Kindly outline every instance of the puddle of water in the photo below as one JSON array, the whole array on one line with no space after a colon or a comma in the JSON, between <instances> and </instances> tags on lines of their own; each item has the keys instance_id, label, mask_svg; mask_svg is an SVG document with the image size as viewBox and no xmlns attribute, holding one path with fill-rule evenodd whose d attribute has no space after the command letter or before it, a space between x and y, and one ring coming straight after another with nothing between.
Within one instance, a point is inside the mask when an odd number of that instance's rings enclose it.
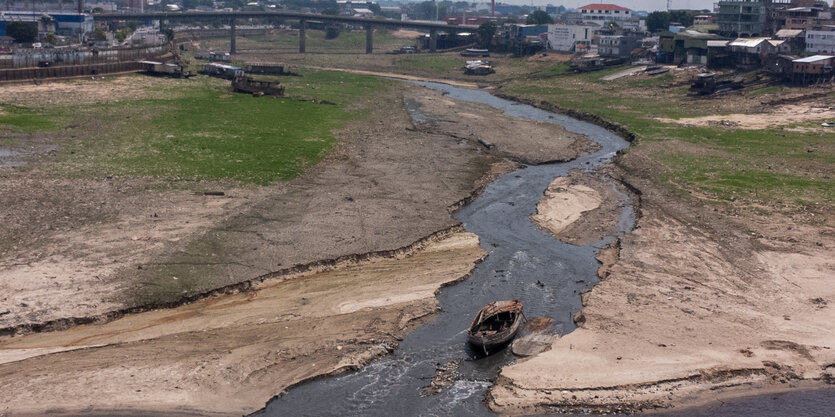
<instances>
[{"instance_id":1,"label":"puddle of water","mask_svg":"<svg viewBox=\"0 0 835 417\"><path fill-rule=\"evenodd\" d=\"M20 167L27 164L18 158L23 155L19 152L6 148L0 148L0 167Z\"/></svg>"},{"instance_id":2,"label":"puddle of water","mask_svg":"<svg viewBox=\"0 0 835 417\"><path fill-rule=\"evenodd\" d=\"M527 317L541 316L553 318L557 329L564 333L574 330L572 315L581 308L580 295L598 282L595 244L582 247L563 243L537 228L530 220L543 193L553 179L577 168L588 169L610 161L617 151L629 145L626 141L603 128L565 116L497 98L486 92L458 88L443 84L419 82L424 86L445 92L453 99L489 104L511 116L563 125L567 130L585 135L602 146L600 150L570 162L528 167L502 176L488 186L482 195L455 215L467 230L478 235L489 256L477 266L468 280L443 290L438 297L443 310L435 320L417 329L404 339L396 351L355 373L301 385L268 404L262 415L277 416L334 416L339 415L362 416L419 415L481 416L494 414L484 405L484 393L501 368L515 359L508 349L482 359L467 345L466 331L474 314L489 301L517 298L523 300ZM420 388L429 384L437 367L451 360L459 360L461 379L443 393L421 398ZM412 116L427 117L415 106L409 106ZM622 220L623 231L631 228L631 221ZM624 209L624 220L632 214Z\"/></svg>"}]
</instances>

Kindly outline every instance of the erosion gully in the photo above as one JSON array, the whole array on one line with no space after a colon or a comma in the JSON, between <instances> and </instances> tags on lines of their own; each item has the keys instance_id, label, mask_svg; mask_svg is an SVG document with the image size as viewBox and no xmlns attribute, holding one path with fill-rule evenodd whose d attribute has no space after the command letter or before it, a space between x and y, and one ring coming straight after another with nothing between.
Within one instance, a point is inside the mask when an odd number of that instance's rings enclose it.
<instances>
[{"instance_id":1,"label":"erosion gully","mask_svg":"<svg viewBox=\"0 0 835 417\"><path fill-rule=\"evenodd\" d=\"M558 124L573 132L582 134L601 145L601 150L569 162L527 167L501 176L484 190L483 194L455 215L467 231L477 234L488 257L478 265L466 281L442 290L438 296L442 310L433 321L417 329L405 338L393 353L368 365L356 373L313 381L296 387L270 402L259 415L280 416L345 416L440 415L469 416L494 415L484 404L485 390L501 368L514 360L508 349L488 357L480 357L467 346L466 331L476 311L493 300L521 299L526 317L547 317L555 319L555 328L563 334L574 329L572 315L581 309L580 294L589 290L598 282L596 250L613 236L587 246L575 246L561 242L533 225L530 218L549 183L573 169L591 169L610 161L617 151L628 146L628 142L604 128L572 118L498 98L484 91L470 90L437 83L419 82L423 86L445 92L451 99L488 104L511 116ZM438 367L450 361L459 361L460 378L439 394L421 397L421 388L429 384ZM632 208L625 205L619 226L622 233L632 228ZM427 120L418 107L409 109L416 120Z\"/></svg>"}]
</instances>

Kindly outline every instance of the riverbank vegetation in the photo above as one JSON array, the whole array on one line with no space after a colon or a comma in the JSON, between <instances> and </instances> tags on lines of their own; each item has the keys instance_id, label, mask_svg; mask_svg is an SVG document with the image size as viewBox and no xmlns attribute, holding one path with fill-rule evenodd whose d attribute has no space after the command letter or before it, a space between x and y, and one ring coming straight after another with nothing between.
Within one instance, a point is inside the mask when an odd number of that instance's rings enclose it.
<instances>
[{"instance_id":1,"label":"riverbank vegetation","mask_svg":"<svg viewBox=\"0 0 835 417\"><path fill-rule=\"evenodd\" d=\"M47 106L7 108L0 122L22 133L37 132L44 140L53 141L55 150L49 169L60 176L79 177L95 177L119 175L151 176L176 181L180 179L232 179L248 183L265 184L275 180L289 180L326 155L335 142L332 132L348 120L364 117L364 112L353 108L351 102L387 87L389 81L354 74L318 71L303 71L302 77L284 77L280 80L287 86L285 97L255 97L231 92L228 81L199 76L189 80L131 78L144 86L126 98L93 102L79 106L69 101ZM98 88L108 88L108 82L104 80Z\"/></svg>"},{"instance_id":2,"label":"riverbank vegetation","mask_svg":"<svg viewBox=\"0 0 835 417\"><path fill-rule=\"evenodd\" d=\"M835 146L831 140L835 132L819 124L829 115L822 102L835 98L832 90L790 88L753 88L721 96L697 97L687 95L692 71L677 71L654 79L643 74L606 81L601 79L624 68L614 68L598 72L537 79L533 77L510 81L499 90L503 93L535 101L546 101L564 108L590 113L624 126L636 135L637 143L629 151L639 153L648 165L635 167L638 174L651 177L655 182L678 192L697 193L711 199L723 201L744 200L773 207L832 206L835 201ZM794 105L769 104L780 99L814 94L817 99L803 100ZM772 114L772 123L756 123L762 113ZM821 115L815 118L816 105ZM822 91L828 95L820 97Z\"/></svg>"}]
</instances>

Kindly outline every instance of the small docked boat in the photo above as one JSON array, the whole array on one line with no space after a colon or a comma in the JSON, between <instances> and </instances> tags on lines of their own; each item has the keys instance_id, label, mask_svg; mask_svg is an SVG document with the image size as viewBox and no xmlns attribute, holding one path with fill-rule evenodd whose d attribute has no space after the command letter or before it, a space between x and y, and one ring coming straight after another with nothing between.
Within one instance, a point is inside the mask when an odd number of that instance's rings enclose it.
<instances>
[{"instance_id":1,"label":"small docked boat","mask_svg":"<svg viewBox=\"0 0 835 417\"><path fill-rule=\"evenodd\" d=\"M468 340L478 351L482 351L487 354L504 346L514 338L519 330L523 316L522 310L523 306L520 300L507 300L491 302L479 311L468 330Z\"/></svg>"},{"instance_id":2,"label":"small docked boat","mask_svg":"<svg viewBox=\"0 0 835 417\"><path fill-rule=\"evenodd\" d=\"M283 96L285 88L278 82L261 81L245 76L241 76L233 78L232 85L234 91L256 95Z\"/></svg>"}]
</instances>

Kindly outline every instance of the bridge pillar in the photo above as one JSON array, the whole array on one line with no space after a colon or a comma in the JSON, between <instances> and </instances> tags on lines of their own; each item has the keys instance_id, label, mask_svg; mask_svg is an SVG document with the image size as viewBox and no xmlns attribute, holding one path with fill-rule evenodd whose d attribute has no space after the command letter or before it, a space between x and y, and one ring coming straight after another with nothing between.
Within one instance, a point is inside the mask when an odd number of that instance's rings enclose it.
<instances>
[{"instance_id":1,"label":"bridge pillar","mask_svg":"<svg viewBox=\"0 0 835 417\"><path fill-rule=\"evenodd\" d=\"M305 53L305 40L306 35L305 32L306 26L306 22L305 18L300 20L299 42L299 53Z\"/></svg>"},{"instance_id":2,"label":"bridge pillar","mask_svg":"<svg viewBox=\"0 0 835 417\"><path fill-rule=\"evenodd\" d=\"M430 32L429 48L431 53L435 53L437 50L437 29L431 29Z\"/></svg>"},{"instance_id":3,"label":"bridge pillar","mask_svg":"<svg viewBox=\"0 0 835 417\"><path fill-rule=\"evenodd\" d=\"M373 26L367 23L366 28L366 54L372 54L373 48Z\"/></svg>"},{"instance_id":4,"label":"bridge pillar","mask_svg":"<svg viewBox=\"0 0 835 417\"><path fill-rule=\"evenodd\" d=\"M236 52L236 23L234 18L230 19L230 33L231 37L230 42L230 54L235 54Z\"/></svg>"}]
</instances>

